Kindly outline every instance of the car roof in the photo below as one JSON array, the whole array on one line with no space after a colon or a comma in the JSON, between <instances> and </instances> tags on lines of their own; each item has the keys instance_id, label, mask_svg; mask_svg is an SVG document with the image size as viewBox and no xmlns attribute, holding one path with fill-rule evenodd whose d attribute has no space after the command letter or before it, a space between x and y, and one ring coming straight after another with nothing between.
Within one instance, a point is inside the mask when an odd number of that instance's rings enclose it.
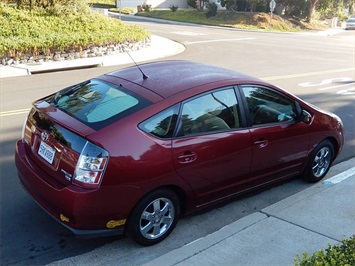
<instances>
[{"instance_id":1,"label":"car roof","mask_svg":"<svg viewBox=\"0 0 355 266\"><path fill-rule=\"evenodd\" d=\"M169 61L164 61L142 64L138 67L134 66L106 74L107 75L123 79L139 85L159 95L164 98L166 98L186 90L200 85L232 79L251 80L257 80L257 79L238 72L223 68L205 64L190 61L180 60L167 60ZM143 74L140 72L139 67L147 77L146 79L143 78Z\"/></svg>"}]
</instances>

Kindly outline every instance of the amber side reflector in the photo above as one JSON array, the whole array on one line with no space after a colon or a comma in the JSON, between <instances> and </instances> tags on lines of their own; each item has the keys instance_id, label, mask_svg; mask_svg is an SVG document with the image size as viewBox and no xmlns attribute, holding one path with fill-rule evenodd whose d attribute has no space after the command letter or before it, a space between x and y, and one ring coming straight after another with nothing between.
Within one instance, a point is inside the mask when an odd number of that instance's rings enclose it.
<instances>
[{"instance_id":1,"label":"amber side reflector","mask_svg":"<svg viewBox=\"0 0 355 266\"><path fill-rule=\"evenodd\" d=\"M123 220L109 220L111 221L107 222L106 227L110 229L111 229L118 226L123 225L126 223L126 219L121 219Z\"/></svg>"},{"instance_id":2,"label":"amber side reflector","mask_svg":"<svg viewBox=\"0 0 355 266\"><path fill-rule=\"evenodd\" d=\"M60 217L61 221L65 222L69 222L69 218L65 216L62 214L60 214Z\"/></svg>"}]
</instances>

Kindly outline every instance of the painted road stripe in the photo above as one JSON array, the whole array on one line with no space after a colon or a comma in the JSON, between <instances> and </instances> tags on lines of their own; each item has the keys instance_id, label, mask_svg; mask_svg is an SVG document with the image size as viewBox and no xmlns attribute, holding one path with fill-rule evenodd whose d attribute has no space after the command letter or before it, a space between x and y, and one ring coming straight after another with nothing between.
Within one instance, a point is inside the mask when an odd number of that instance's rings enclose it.
<instances>
[{"instance_id":1,"label":"painted road stripe","mask_svg":"<svg viewBox=\"0 0 355 266\"><path fill-rule=\"evenodd\" d=\"M10 116L15 115L27 113L31 110L29 109L18 109L20 110L16 110L10 111L0 112L0 117Z\"/></svg>"},{"instance_id":2,"label":"painted road stripe","mask_svg":"<svg viewBox=\"0 0 355 266\"><path fill-rule=\"evenodd\" d=\"M339 85L328 87L317 89L320 90L327 90L336 88L350 86L355 85L355 81L354 83L350 83Z\"/></svg>"},{"instance_id":3,"label":"painted road stripe","mask_svg":"<svg viewBox=\"0 0 355 266\"><path fill-rule=\"evenodd\" d=\"M323 184L328 185L333 185L339 183L352 176L355 175L355 167L353 167L349 169L348 170L341 173L324 181L323 180Z\"/></svg>"},{"instance_id":4,"label":"painted road stripe","mask_svg":"<svg viewBox=\"0 0 355 266\"><path fill-rule=\"evenodd\" d=\"M355 70L355 68L346 68L344 69L338 69L325 71L311 72L295 74L278 76L269 77L261 78L261 79L269 81L274 80L286 79L291 78L305 77L312 76L320 75L325 74L342 72L351 71Z\"/></svg>"},{"instance_id":5,"label":"painted road stripe","mask_svg":"<svg viewBox=\"0 0 355 266\"><path fill-rule=\"evenodd\" d=\"M239 41L250 40L254 40L257 38L238 38L234 39L224 39L210 40L200 41L192 42L188 42L190 41L183 42L183 44L188 45L204 43L221 42Z\"/></svg>"}]
</instances>

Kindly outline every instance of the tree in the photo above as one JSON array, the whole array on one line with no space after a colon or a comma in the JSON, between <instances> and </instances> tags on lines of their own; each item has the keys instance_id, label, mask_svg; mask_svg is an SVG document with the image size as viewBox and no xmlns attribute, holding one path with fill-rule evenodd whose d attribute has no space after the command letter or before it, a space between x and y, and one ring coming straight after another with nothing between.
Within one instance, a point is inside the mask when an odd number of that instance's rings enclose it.
<instances>
[{"instance_id":1,"label":"tree","mask_svg":"<svg viewBox=\"0 0 355 266\"><path fill-rule=\"evenodd\" d=\"M322 18L340 17L344 17L344 16L353 14L354 10L354 0L319 0L319 1L316 8L317 12L319 12ZM348 11L344 13L344 10Z\"/></svg>"},{"instance_id":2,"label":"tree","mask_svg":"<svg viewBox=\"0 0 355 266\"><path fill-rule=\"evenodd\" d=\"M309 0L308 4L307 17L306 21L309 23L312 21L312 17L316 8L316 5L319 0Z\"/></svg>"},{"instance_id":3,"label":"tree","mask_svg":"<svg viewBox=\"0 0 355 266\"><path fill-rule=\"evenodd\" d=\"M284 5L286 14L295 16L299 18L305 18L307 22L311 23L313 16L314 12L316 9L317 4L319 0L279 0L278 3ZM327 1L334 1L332 0L324 0Z\"/></svg>"}]
</instances>

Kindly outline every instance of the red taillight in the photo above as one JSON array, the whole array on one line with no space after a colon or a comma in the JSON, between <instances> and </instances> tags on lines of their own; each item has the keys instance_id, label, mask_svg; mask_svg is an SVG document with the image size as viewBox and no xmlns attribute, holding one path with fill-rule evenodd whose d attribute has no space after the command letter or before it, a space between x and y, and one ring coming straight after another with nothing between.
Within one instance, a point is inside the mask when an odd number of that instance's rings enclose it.
<instances>
[{"instance_id":1,"label":"red taillight","mask_svg":"<svg viewBox=\"0 0 355 266\"><path fill-rule=\"evenodd\" d=\"M28 144L32 143L31 142L32 132L33 134L34 130L32 127L34 127L33 125L31 128L31 124L28 121L29 116L30 116L33 111L31 109L31 111L24 122L22 132L22 137L21 135L22 140Z\"/></svg>"},{"instance_id":2,"label":"red taillight","mask_svg":"<svg viewBox=\"0 0 355 266\"><path fill-rule=\"evenodd\" d=\"M79 158L75 171L74 176L73 183L83 187L92 188L97 188L100 184L107 164L109 155L107 151L89 142L87 142Z\"/></svg>"}]
</instances>

